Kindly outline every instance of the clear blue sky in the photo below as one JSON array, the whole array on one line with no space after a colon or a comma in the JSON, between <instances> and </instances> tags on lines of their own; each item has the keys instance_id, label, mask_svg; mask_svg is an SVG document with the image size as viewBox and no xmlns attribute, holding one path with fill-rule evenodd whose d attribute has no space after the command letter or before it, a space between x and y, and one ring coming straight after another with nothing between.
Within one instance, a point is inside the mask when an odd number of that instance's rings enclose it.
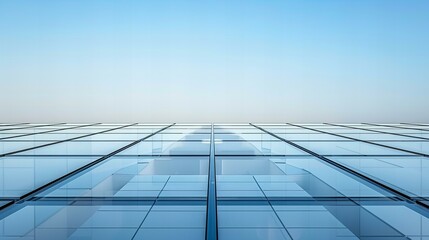
<instances>
[{"instance_id":1,"label":"clear blue sky","mask_svg":"<svg viewBox=\"0 0 429 240\"><path fill-rule=\"evenodd\" d=\"M121 1L101 0L39 1L3 0L0 4L0 122L17 121L113 121L242 122L318 122L325 121L348 122L371 121L397 122L402 121L429 122L429 0L327 0L289 1L285 0L169 1Z\"/></svg>"}]
</instances>

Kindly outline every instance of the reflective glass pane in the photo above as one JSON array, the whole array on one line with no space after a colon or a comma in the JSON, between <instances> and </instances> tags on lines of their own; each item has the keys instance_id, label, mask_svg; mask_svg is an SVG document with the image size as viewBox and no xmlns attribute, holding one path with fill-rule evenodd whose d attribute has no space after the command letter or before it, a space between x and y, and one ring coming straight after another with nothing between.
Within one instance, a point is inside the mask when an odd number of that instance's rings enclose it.
<instances>
[{"instance_id":1,"label":"reflective glass pane","mask_svg":"<svg viewBox=\"0 0 429 240\"><path fill-rule=\"evenodd\" d=\"M0 131L0 151L8 154L0 156L0 239L168 239L201 240L216 232L218 240L233 239L363 239L367 240L398 239L422 240L429 237L428 207L429 201L427 147L427 141L420 138L429 136L429 131L402 127L394 124L383 126L360 124L300 124L296 125L280 124L226 124L222 125L200 124L178 124L169 127L165 124L136 124L128 127L124 124L98 124L90 126L75 124L30 124L1 127L10 130Z\"/></svg>"}]
</instances>

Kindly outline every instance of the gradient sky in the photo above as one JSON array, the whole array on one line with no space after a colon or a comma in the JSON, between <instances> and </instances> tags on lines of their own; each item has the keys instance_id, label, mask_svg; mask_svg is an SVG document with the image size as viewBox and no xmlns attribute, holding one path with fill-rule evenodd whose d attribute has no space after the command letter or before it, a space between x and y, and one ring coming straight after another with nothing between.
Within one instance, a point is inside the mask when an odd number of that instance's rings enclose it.
<instances>
[{"instance_id":1,"label":"gradient sky","mask_svg":"<svg viewBox=\"0 0 429 240\"><path fill-rule=\"evenodd\" d=\"M327 0L289 1L285 0L169 1L122 1L100 0L41 1L1 0L0 8L0 122L22 121L27 122L136 122L321 122L325 121L344 122L399 122L403 121L429 122L429 1L397 0Z\"/></svg>"}]
</instances>

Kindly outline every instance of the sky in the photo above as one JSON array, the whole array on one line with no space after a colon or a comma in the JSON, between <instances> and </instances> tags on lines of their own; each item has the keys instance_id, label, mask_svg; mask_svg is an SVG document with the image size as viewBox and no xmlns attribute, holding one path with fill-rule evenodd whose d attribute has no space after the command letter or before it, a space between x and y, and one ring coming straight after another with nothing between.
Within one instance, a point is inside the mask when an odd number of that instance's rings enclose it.
<instances>
[{"instance_id":1,"label":"sky","mask_svg":"<svg viewBox=\"0 0 429 240\"><path fill-rule=\"evenodd\" d=\"M262 122L429 122L429 0L309 0L305 1L273 0L212 0L133 1L93 0L45 1L1 0L0 5L0 122Z\"/></svg>"}]
</instances>

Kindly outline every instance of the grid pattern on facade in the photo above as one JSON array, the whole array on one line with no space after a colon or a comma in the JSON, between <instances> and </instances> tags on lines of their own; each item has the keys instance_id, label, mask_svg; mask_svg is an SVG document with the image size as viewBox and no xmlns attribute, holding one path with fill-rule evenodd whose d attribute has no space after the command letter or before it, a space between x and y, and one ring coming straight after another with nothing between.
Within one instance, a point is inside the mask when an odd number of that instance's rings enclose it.
<instances>
[{"instance_id":1,"label":"grid pattern on facade","mask_svg":"<svg viewBox=\"0 0 429 240\"><path fill-rule=\"evenodd\" d=\"M100 123L86 124L58 123L54 124L4 123L0 125L0 239L211 239L370 239L429 239L429 124L406 123L398 124L339 124L335 123L309 124L284 123L280 124L107 124Z\"/></svg>"}]
</instances>

